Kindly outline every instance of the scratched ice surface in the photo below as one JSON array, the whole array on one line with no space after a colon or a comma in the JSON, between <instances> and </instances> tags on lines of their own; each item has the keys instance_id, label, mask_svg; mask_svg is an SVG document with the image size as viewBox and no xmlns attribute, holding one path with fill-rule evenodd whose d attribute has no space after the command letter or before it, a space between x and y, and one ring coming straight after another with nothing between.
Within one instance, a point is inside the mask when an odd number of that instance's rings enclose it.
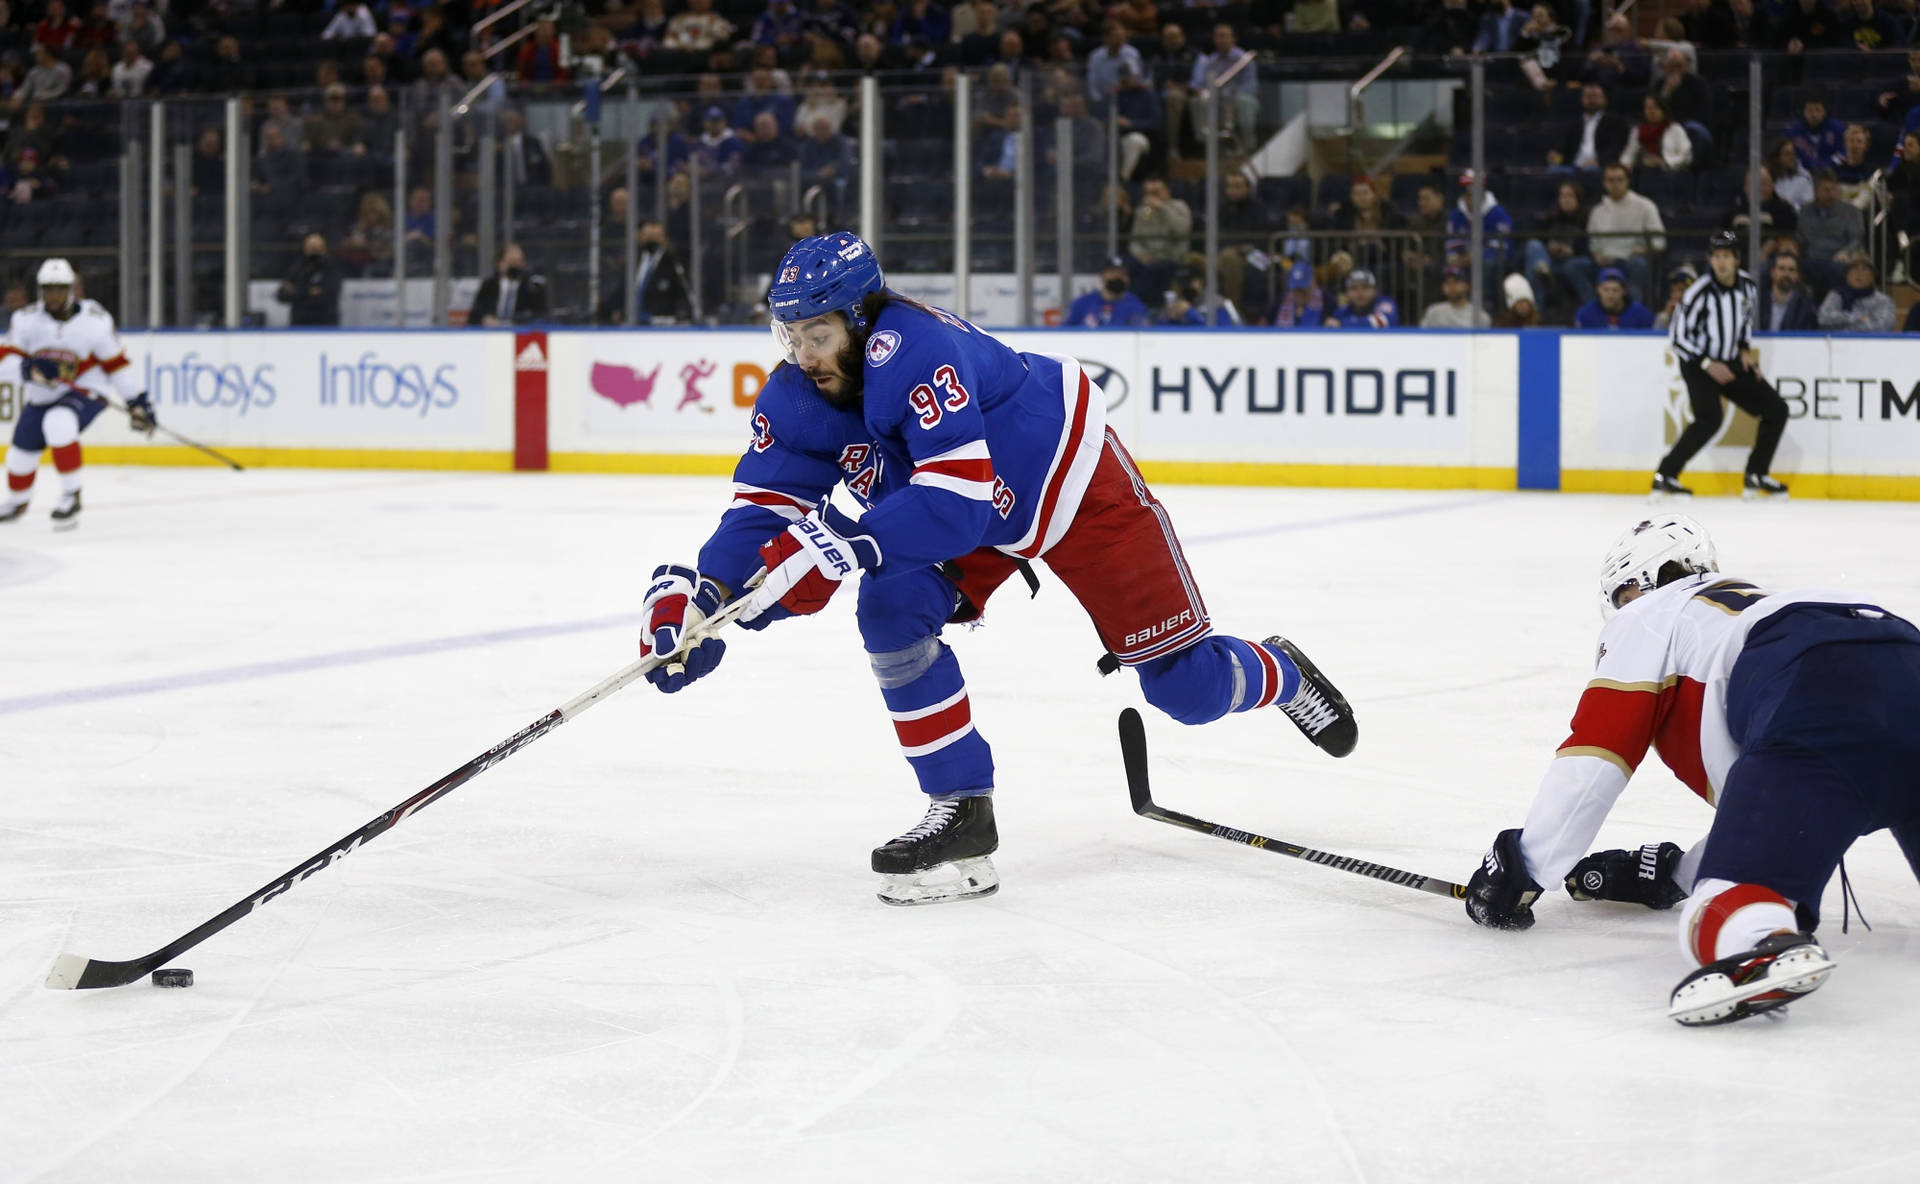
<instances>
[{"instance_id":1,"label":"scratched ice surface","mask_svg":"<svg viewBox=\"0 0 1920 1184\"><path fill-rule=\"evenodd\" d=\"M1668 915L1547 899L1531 934L1477 931L1453 902L1135 819L1121 783L1113 717L1139 695L1129 676L1097 678L1095 637L1058 583L995 602L989 628L954 637L1000 768L1003 892L982 902L893 911L874 901L866 854L921 813L842 602L820 618L738 636L714 680L672 699L631 687L183 957L198 986L65 993L39 985L59 951L127 959L159 946L630 660L635 606L654 562L690 558L726 494L723 480L93 469L81 530L52 535L44 496L0 541L0 1180L255 1180L1064 1181L1909 1181L1920 1177L1911 1113L1920 892L1884 834L1861 843L1848 863L1874 931L1822 929L1841 969L1785 1021L1683 1031L1661 1015L1682 964ZM1590 580L1601 547L1642 508L1624 497L1171 488L1163 490L1221 626L1295 637L1358 705L1363 740L1349 761L1324 759L1273 712L1189 730L1150 715L1158 797L1178 810L1449 880L1466 878L1494 832L1519 821L1583 681L1598 624ZM1770 585L1840 581L1920 611L1920 506L1701 503L1730 569ZM1613 846L1696 836L1709 813L1650 766L1601 837Z\"/></svg>"}]
</instances>

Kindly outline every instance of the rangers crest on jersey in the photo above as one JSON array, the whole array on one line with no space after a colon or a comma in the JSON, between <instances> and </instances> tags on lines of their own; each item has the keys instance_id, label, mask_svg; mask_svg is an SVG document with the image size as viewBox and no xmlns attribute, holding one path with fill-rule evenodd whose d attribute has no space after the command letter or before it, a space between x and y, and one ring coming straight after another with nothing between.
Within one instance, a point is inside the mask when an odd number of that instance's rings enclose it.
<instances>
[{"instance_id":1,"label":"rangers crest on jersey","mask_svg":"<svg viewBox=\"0 0 1920 1184\"><path fill-rule=\"evenodd\" d=\"M876 367L883 365L898 352L901 340L898 333L890 329L877 332L870 338L866 350L866 357L869 364Z\"/></svg>"}]
</instances>

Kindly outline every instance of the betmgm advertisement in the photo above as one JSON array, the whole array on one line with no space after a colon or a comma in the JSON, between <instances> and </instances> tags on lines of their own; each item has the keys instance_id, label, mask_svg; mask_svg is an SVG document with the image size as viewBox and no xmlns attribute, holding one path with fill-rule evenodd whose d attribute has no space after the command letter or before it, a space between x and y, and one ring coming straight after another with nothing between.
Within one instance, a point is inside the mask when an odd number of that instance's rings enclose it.
<instances>
[{"instance_id":1,"label":"betmgm advertisement","mask_svg":"<svg viewBox=\"0 0 1920 1184\"><path fill-rule=\"evenodd\" d=\"M1802 495L1850 497L1920 497L1920 349L1901 339L1785 336L1759 338L1762 372L1787 403L1790 418L1772 469ZM1691 419L1690 399L1665 339L1569 334L1561 342L1561 458L1563 490L1643 492L1656 465ZM1719 433L1690 464L1684 478L1702 493L1734 492L1755 439L1756 421L1729 404Z\"/></svg>"}]
</instances>

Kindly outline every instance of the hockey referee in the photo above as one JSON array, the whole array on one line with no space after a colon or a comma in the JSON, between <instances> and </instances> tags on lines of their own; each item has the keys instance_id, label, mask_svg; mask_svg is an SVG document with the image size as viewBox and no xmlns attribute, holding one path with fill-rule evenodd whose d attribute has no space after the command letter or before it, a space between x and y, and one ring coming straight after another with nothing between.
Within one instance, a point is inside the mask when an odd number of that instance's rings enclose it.
<instances>
[{"instance_id":1,"label":"hockey referee","mask_svg":"<svg viewBox=\"0 0 1920 1184\"><path fill-rule=\"evenodd\" d=\"M1723 422L1722 397L1755 416L1760 426L1745 468L1743 497L1786 497L1787 487L1768 473L1788 416L1787 405L1758 371L1758 353L1750 337L1757 303L1757 288L1753 277L1741 269L1737 238L1730 232L1719 232L1709 240L1710 273L1691 284L1681 298L1671 320L1670 341L1688 390L1692 418L1658 468L1652 482L1653 494L1690 496L1692 491L1676 480L1687 463L1715 436Z\"/></svg>"}]
</instances>

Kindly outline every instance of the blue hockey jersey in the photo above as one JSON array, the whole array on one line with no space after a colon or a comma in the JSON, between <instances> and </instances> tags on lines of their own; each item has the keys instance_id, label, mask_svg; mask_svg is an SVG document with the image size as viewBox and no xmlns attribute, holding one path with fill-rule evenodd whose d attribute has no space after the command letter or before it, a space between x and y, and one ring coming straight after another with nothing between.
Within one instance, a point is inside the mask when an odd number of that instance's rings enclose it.
<instances>
[{"instance_id":1,"label":"blue hockey jersey","mask_svg":"<svg viewBox=\"0 0 1920 1184\"><path fill-rule=\"evenodd\" d=\"M759 545L813 508L841 481L866 507L860 522L882 551L876 578L912 571L986 546L1026 558L1039 557L1067 532L1099 459L1105 432L1105 401L1073 360L1017 352L950 313L896 298L872 324L864 359L864 395L859 409L833 409L797 366L778 366L756 400L752 421L754 436L735 471L735 499L699 556L699 570L737 592L759 567Z\"/></svg>"}]
</instances>

